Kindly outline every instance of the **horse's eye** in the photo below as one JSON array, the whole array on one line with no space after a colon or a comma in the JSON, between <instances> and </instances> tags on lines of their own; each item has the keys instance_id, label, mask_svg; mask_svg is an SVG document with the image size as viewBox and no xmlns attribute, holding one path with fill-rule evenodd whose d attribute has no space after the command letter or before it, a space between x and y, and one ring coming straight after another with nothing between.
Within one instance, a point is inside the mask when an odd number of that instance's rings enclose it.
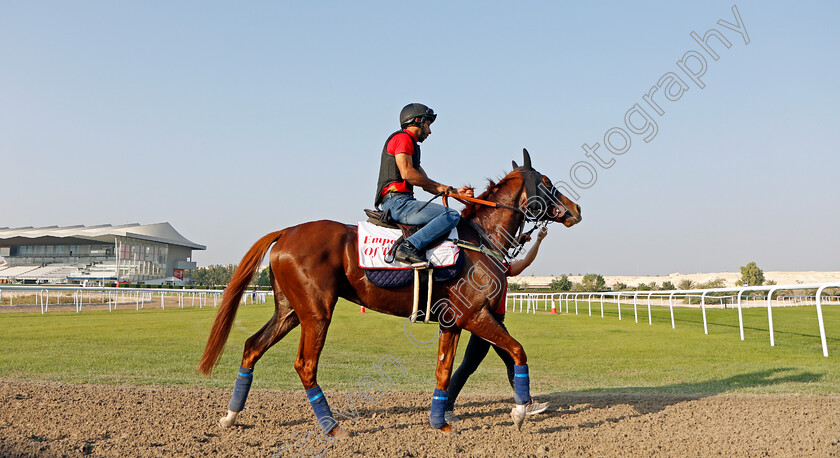
<instances>
[{"instance_id":1,"label":"horse's eye","mask_svg":"<svg viewBox=\"0 0 840 458\"><path fill-rule=\"evenodd\" d=\"M552 184L551 182L546 176L542 176L542 180L545 185L550 188L551 186L552 188Z\"/></svg>"}]
</instances>

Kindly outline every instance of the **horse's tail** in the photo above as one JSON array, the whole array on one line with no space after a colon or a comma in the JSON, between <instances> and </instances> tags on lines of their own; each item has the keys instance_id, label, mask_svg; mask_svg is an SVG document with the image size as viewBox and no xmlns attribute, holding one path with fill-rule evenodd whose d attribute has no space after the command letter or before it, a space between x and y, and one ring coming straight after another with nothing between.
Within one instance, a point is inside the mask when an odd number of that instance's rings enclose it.
<instances>
[{"instance_id":1,"label":"horse's tail","mask_svg":"<svg viewBox=\"0 0 840 458\"><path fill-rule=\"evenodd\" d=\"M284 231L282 230L268 234L255 243L245 255L233 275L225 290L222 303L218 311L204 352L198 366L199 372L209 377L223 351L226 342L228 338L243 293L249 284L260 263L271 246L283 235Z\"/></svg>"}]
</instances>

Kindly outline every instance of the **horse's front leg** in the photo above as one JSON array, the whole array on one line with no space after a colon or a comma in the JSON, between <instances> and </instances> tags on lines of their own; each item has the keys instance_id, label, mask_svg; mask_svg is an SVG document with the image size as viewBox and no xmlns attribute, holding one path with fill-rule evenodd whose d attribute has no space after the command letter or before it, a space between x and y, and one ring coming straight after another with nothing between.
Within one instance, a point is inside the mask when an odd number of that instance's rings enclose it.
<instances>
[{"instance_id":1,"label":"horse's front leg","mask_svg":"<svg viewBox=\"0 0 840 458\"><path fill-rule=\"evenodd\" d=\"M430 423L432 427L448 434L455 432L455 429L447 423L444 417L447 398L447 391L450 381L455 354L461 330L461 329L454 326L446 327L441 326L441 334L439 340L439 345L438 360L436 368L436 379L437 385L434 391L430 415Z\"/></svg>"},{"instance_id":2,"label":"horse's front leg","mask_svg":"<svg viewBox=\"0 0 840 458\"><path fill-rule=\"evenodd\" d=\"M511 417L516 427L520 430L526 416L526 405L531 399L529 374L526 355L524 349L492 316L486 308L480 310L464 324L465 329L504 350L514 359L514 390L515 406L511 411Z\"/></svg>"}]
</instances>

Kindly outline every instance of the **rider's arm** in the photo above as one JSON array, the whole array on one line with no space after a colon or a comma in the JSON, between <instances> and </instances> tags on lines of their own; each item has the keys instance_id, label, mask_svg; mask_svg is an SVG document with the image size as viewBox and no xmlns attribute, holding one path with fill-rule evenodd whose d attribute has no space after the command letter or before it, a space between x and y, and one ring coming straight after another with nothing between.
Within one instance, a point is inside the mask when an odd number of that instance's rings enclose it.
<instances>
[{"instance_id":1,"label":"rider's arm","mask_svg":"<svg viewBox=\"0 0 840 458\"><path fill-rule=\"evenodd\" d=\"M544 227L541 228L534 245L529 251L523 259L515 261L510 265L509 272L509 276L517 276L523 272L536 258L540 245L548 230Z\"/></svg>"},{"instance_id":2,"label":"rider's arm","mask_svg":"<svg viewBox=\"0 0 840 458\"><path fill-rule=\"evenodd\" d=\"M436 194L443 191L450 190L450 186L444 185L436 182L430 179L420 167L419 169L413 167L410 154L400 153L395 156L396 163L403 178L412 185L419 187L432 194Z\"/></svg>"}]
</instances>

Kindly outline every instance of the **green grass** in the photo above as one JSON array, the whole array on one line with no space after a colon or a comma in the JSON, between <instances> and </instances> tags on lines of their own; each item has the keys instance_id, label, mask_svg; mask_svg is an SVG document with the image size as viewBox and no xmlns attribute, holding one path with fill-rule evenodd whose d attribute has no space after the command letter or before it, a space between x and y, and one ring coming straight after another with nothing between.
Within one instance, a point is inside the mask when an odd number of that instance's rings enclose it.
<instances>
[{"instance_id":1,"label":"green grass","mask_svg":"<svg viewBox=\"0 0 840 458\"><path fill-rule=\"evenodd\" d=\"M709 334L704 336L701 313L698 309L676 309L676 329L671 329L668 307L653 307L653 326L648 326L646 307L639 307L639 323L634 323L632 306L622 305L622 321L618 320L615 304L605 304L605 319L600 319L600 304L593 304L593 316L587 316L586 304L579 305L580 314L508 314L506 325L528 352L533 392L598 391L645 393L781 393L840 394L840 306L824 307L830 357L823 358L814 307L774 308L776 347L770 347L766 309L744 309L745 341L740 340L736 310L708 310ZM36 313L0 315L0 370L5 378L101 383L164 384L232 387L245 339L262 326L272 314L272 305L260 304L241 307L219 367L211 380L198 375L195 369L216 311L212 308L158 309L135 310ZM411 344L404 332L405 320L371 312L359 315L357 306L342 301L338 304L319 367L319 384L326 389L348 390L365 377L379 378L374 366L383 355L391 355L406 369L404 374L389 369L395 383L385 389L430 391L433 387L437 345L421 349ZM300 334L297 328L270 350L256 366L254 388L300 389L301 385L293 366ZM508 392L503 365L492 351L467 385L472 392ZM431 340L437 327L417 323L411 329L417 340ZM456 365L470 335L463 333Z\"/></svg>"}]
</instances>

